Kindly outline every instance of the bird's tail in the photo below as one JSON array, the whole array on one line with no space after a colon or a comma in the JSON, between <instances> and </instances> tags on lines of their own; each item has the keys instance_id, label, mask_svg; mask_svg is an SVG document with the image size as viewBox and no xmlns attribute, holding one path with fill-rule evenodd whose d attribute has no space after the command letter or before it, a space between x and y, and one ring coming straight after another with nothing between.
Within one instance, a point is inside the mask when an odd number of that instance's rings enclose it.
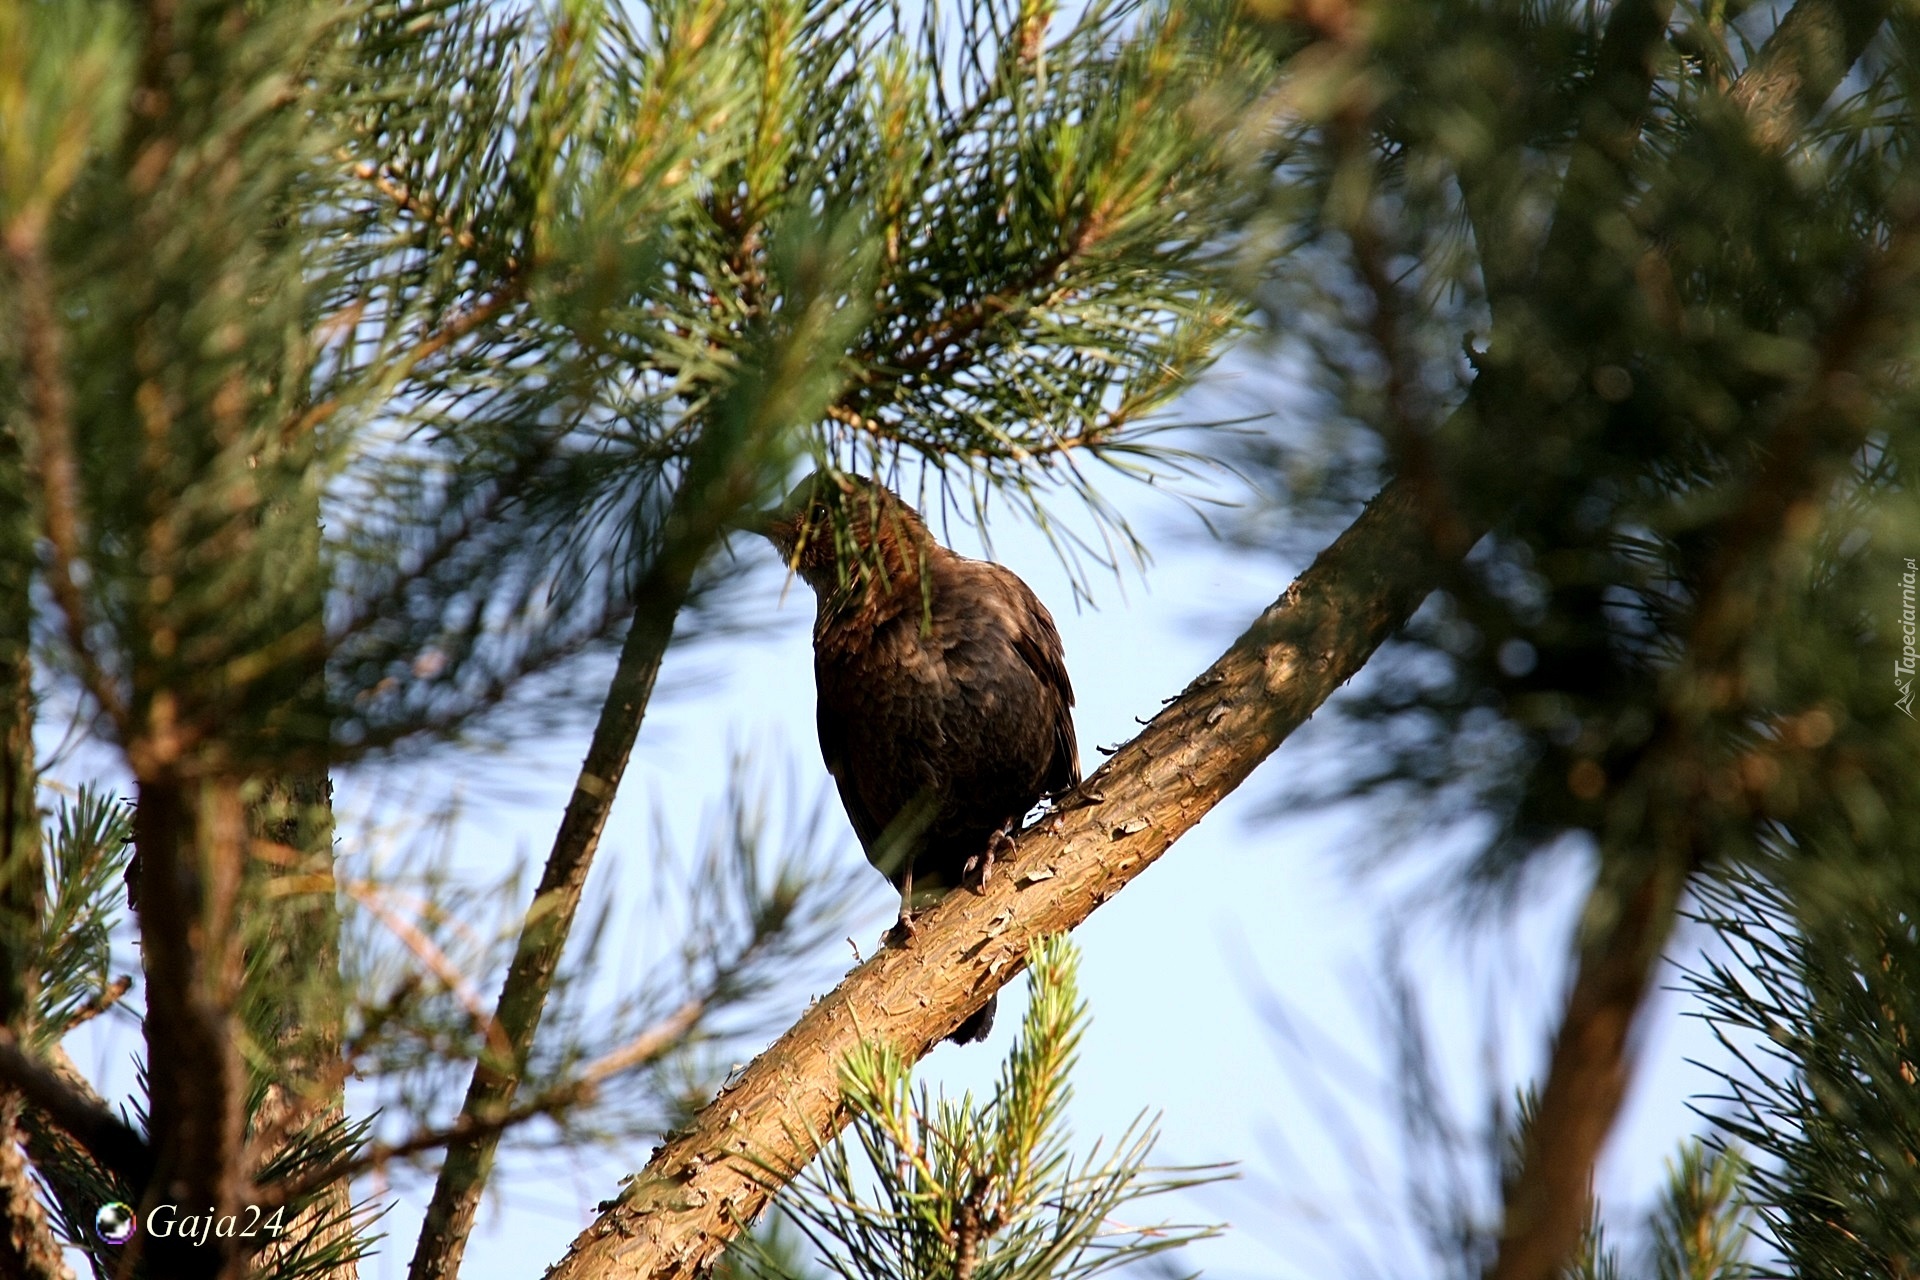
<instances>
[{"instance_id":1,"label":"bird's tail","mask_svg":"<svg viewBox=\"0 0 1920 1280\"><path fill-rule=\"evenodd\" d=\"M990 997L984 1005L964 1021L947 1037L948 1041L958 1044L966 1044L985 1040L990 1033L997 1009L997 994Z\"/></svg>"}]
</instances>

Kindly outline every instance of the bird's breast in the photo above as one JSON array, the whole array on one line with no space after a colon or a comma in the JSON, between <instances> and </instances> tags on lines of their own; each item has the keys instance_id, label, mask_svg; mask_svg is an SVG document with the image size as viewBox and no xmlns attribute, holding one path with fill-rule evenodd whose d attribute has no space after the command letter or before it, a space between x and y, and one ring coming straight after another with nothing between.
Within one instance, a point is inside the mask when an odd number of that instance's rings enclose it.
<instances>
[{"instance_id":1,"label":"bird's breast","mask_svg":"<svg viewBox=\"0 0 1920 1280\"><path fill-rule=\"evenodd\" d=\"M901 618L877 628L863 645L821 643L815 651L819 698L835 709L845 727L849 764L858 769L890 769L911 773L926 784L969 786L1006 776L1020 786L1051 757L1051 725L1045 693L1012 644L990 618L971 628L964 620L922 628L915 619Z\"/></svg>"}]
</instances>

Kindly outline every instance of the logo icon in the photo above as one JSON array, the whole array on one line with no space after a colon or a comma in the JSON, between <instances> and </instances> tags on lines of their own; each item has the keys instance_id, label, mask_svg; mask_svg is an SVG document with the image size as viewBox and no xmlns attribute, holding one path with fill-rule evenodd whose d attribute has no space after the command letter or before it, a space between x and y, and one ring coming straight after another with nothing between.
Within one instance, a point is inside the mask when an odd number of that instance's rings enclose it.
<instances>
[{"instance_id":1,"label":"logo icon","mask_svg":"<svg viewBox=\"0 0 1920 1280\"><path fill-rule=\"evenodd\" d=\"M95 1232L104 1243L111 1245L121 1245L131 1238L136 1228L136 1217L129 1206L120 1202L111 1202L101 1206L97 1211L94 1222Z\"/></svg>"}]
</instances>

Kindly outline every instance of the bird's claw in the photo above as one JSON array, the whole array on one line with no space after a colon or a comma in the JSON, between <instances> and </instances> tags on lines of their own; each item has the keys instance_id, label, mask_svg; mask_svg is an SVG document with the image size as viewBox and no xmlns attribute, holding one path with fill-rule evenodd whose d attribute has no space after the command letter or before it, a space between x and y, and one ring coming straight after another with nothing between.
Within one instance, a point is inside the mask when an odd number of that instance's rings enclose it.
<instances>
[{"instance_id":1,"label":"bird's claw","mask_svg":"<svg viewBox=\"0 0 1920 1280\"><path fill-rule=\"evenodd\" d=\"M1060 794L1053 802L1053 810L1056 815L1082 808L1089 807L1104 803L1105 797L1102 792L1082 784L1075 786Z\"/></svg>"},{"instance_id":2,"label":"bird's claw","mask_svg":"<svg viewBox=\"0 0 1920 1280\"><path fill-rule=\"evenodd\" d=\"M963 869L963 879L978 892L984 892L990 883L994 866L1002 856L1014 852L1017 846L1007 827L1003 826L992 833L985 851L968 860Z\"/></svg>"},{"instance_id":3,"label":"bird's claw","mask_svg":"<svg viewBox=\"0 0 1920 1280\"><path fill-rule=\"evenodd\" d=\"M887 930L882 939L884 946L902 947L918 933L918 925L915 917L917 913L908 910L903 907L894 925Z\"/></svg>"}]
</instances>

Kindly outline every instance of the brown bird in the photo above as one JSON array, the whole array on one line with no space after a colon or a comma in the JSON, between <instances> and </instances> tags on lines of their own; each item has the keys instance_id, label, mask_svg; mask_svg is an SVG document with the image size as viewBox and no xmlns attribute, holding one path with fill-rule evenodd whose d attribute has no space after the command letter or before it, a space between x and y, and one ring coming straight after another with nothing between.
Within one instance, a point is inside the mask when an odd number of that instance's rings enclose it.
<instances>
[{"instance_id":1,"label":"brown bird","mask_svg":"<svg viewBox=\"0 0 1920 1280\"><path fill-rule=\"evenodd\" d=\"M901 890L901 912L895 935L911 935L915 908L970 880L983 886L1025 814L1041 799L1076 787L1080 776L1071 708L1074 700L1058 633L1047 609L1021 579L1000 565L960 556L937 543L915 510L885 487L852 475L821 470L801 482L781 507L758 526L818 597L814 635L818 733L825 762L868 859ZM960 1044L986 1038L998 999L991 998L947 1037Z\"/></svg>"}]
</instances>

